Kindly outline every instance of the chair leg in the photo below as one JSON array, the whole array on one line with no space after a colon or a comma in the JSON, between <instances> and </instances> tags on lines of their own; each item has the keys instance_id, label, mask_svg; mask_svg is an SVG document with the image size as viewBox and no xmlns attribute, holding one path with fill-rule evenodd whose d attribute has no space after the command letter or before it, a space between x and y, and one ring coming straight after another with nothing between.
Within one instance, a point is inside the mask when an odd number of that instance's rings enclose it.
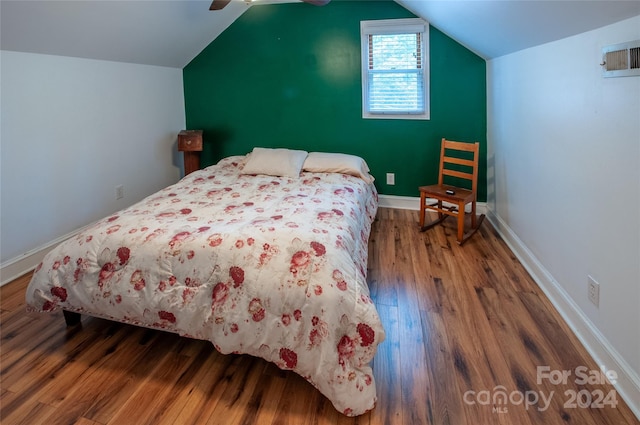
<instances>
[{"instance_id":1,"label":"chair leg","mask_svg":"<svg viewBox=\"0 0 640 425\"><path fill-rule=\"evenodd\" d=\"M421 192L420 197L420 207L419 220L419 224L420 228L424 227L426 208L425 204L426 200L425 192Z\"/></svg>"},{"instance_id":2,"label":"chair leg","mask_svg":"<svg viewBox=\"0 0 640 425\"><path fill-rule=\"evenodd\" d=\"M474 201L472 202L471 219L471 225L474 230L477 226L477 222L476 205L476 201Z\"/></svg>"},{"instance_id":3,"label":"chair leg","mask_svg":"<svg viewBox=\"0 0 640 425\"><path fill-rule=\"evenodd\" d=\"M439 211L438 212L438 220L429 220L429 224L426 224L427 218L426 214L427 206L427 200L429 199L425 193L421 192L420 196L420 200L419 223L420 231L423 232L435 226L450 216ZM438 199L437 204L439 209L442 209L442 201Z\"/></svg>"},{"instance_id":4,"label":"chair leg","mask_svg":"<svg viewBox=\"0 0 640 425\"><path fill-rule=\"evenodd\" d=\"M464 221L465 209L464 204L459 204L458 207L458 214L457 216L458 220L457 227L458 225L457 233L457 237L458 243L462 243L464 235Z\"/></svg>"}]
</instances>

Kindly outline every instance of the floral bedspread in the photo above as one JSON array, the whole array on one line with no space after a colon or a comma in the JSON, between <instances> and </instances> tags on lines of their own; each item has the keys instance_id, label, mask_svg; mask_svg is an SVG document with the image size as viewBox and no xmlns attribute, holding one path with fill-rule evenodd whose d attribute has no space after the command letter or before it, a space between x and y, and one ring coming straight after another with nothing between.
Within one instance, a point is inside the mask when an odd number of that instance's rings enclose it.
<instances>
[{"instance_id":1,"label":"floral bedspread","mask_svg":"<svg viewBox=\"0 0 640 425\"><path fill-rule=\"evenodd\" d=\"M171 186L91 226L51 251L37 268L26 294L29 311L52 311L60 308L131 324L172 331L188 337L210 340L221 353L244 353L260 357L301 375L332 401L336 409L348 416L359 415L375 407L376 390L370 362L385 334L366 282L368 237L378 204L375 188L357 177L326 173L302 173L300 179L241 175L244 157L227 157L214 166L193 173Z\"/></svg>"}]
</instances>

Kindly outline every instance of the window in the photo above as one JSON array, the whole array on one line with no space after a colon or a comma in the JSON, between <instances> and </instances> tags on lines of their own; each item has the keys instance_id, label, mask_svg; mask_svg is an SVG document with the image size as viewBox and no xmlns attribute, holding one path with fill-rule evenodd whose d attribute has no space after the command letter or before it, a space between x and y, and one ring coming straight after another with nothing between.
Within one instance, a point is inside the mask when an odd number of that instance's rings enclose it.
<instances>
[{"instance_id":1,"label":"window","mask_svg":"<svg viewBox=\"0 0 640 425\"><path fill-rule=\"evenodd\" d=\"M361 22L363 109L363 118L402 119L429 119L428 70L428 22L418 18L412 18Z\"/></svg>"}]
</instances>

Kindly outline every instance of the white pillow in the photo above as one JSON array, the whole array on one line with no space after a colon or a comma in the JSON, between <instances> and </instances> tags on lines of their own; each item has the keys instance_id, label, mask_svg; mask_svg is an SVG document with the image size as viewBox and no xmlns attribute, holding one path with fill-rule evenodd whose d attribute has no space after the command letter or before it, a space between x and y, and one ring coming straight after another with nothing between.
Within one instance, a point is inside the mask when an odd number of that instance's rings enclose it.
<instances>
[{"instance_id":1,"label":"white pillow","mask_svg":"<svg viewBox=\"0 0 640 425\"><path fill-rule=\"evenodd\" d=\"M302 166L308 154L306 151L285 149L281 148L274 149L257 147L249 154L241 174L262 174L276 176L283 176L295 178L299 177Z\"/></svg>"},{"instance_id":2,"label":"white pillow","mask_svg":"<svg viewBox=\"0 0 640 425\"><path fill-rule=\"evenodd\" d=\"M303 171L316 172L339 173L351 175L362 178L368 183L374 182L374 177L369 174L369 168L364 159L358 156L340 153L332 153L310 152L303 164Z\"/></svg>"}]
</instances>

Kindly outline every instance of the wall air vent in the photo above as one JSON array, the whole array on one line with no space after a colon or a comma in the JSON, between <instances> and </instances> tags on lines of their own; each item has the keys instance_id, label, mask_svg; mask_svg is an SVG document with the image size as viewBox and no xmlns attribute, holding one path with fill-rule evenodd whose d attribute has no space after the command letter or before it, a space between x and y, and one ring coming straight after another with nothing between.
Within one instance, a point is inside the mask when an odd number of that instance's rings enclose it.
<instances>
[{"instance_id":1,"label":"wall air vent","mask_svg":"<svg viewBox=\"0 0 640 425\"><path fill-rule=\"evenodd\" d=\"M602 61L601 65L603 69L603 77L640 76L640 40L608 46L602 48Z\"/></svg>"}]
</instances>

